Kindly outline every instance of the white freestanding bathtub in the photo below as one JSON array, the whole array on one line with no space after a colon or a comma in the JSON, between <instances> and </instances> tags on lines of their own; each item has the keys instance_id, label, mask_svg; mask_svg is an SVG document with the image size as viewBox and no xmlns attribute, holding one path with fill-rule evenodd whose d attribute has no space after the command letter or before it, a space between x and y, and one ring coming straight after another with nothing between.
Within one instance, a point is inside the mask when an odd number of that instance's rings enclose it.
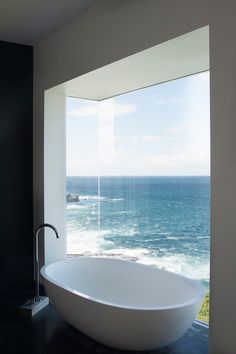
<instances>
[{"instance_id":1,"label":"white freestanding bathtub","mask_svg":"<svg viewBox=\"0 0 236 354\"><path fill-rule=\"evenodd\" d=\"M45 289L52 303L63 318L70 324L85 334L102 343L111 347L126 350L148 350L167 345L175 341L187 331L195 319L204 298L204 290L199 284L185 277L156 268L122 260L98 257L78 257L57 262L42 268L41 273L43 277Z\"/></svg>"}]
</instances>

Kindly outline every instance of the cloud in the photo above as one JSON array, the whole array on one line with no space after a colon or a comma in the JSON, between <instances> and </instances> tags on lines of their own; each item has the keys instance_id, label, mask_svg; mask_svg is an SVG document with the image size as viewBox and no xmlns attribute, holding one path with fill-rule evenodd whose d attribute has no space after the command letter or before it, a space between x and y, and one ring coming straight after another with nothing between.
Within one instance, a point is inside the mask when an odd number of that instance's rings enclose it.
<instances>
[{"instance_id":1,"label":"cloud","mask_svg":"<svg viewBox=\"0 0 236 354\"><path fill-rule=\"evenodd\" d=\"M158 135L144 135L143 137L142 135L142 140L146 142L151 142L160 140L161 137Z\"/></svg>"},{"instance_id":2,"label":"cloud","mask_svg":"<svg viewBox=\"0 0 236 354\"><path fill-rule=\"evenodd\" d=\"M210 150L208 145L200 144L191 144L189 145L176 147L170 151L148 154L149 155L143 153L139 149L125 148L115 149L111 159L109 156L103 156L99 150L97 157L87 158L82 157L78 160L75 161L71 160L67 161L67 175L96 175L99 173L102 175L174 175L194 174L198 175L209 174ZM111 149L107 151L111 154Z\"/></svg>"},{"instance_id":3,"label":"cloud","mask_svg":"<svg viewBox=\"0 0 236 354\"><path fill-rule=\"evenodd\" d=\"M185 122L185 123L175 126L172 127L167 130L167 134L176 134L183 131L184 130L189 127L189 123Z\"/></svg>"},{"instance_id":4,"label":"cloud","mask_svg":"<svg viewBox=\"0 0 236 354\"><path fill-rule=\"evenodd\" d=\"M132 104L115 104L114 107L114 111L115 115L121 115L128 114L136 112L136 105Z\"/></svg>"},{"instance_id":5,"label":"cloud","mask_svg":"<svg viewBox=\"0 0 236 354\"><path fill-rule=\"evenodd\" d=\"M99 172L98 165L98 159L96 158L88 158L84 159L78 158L77 160L67 159L67 164L66 162L67 168L67 170L66 171L68 176L91 175L98 175L98 170Z\"/></svg>"},{"instance_id":6,"label":"cloud","mask_svg":"<svg viewBox=\"0 0 236 354\"><path fill-rule=\"evenodd\" d=\"M197 170L197 169L202 170L203 166L205 169L209 166L210 160L210 150L208 145L200 144L191 144L191 145L175 147L172 151L148 155L144 154L140 151L121 149L116 153L115 160L115 165L121 165L123 170L128 168L131 172L137 168L141 171L152 171L158 173L162 169L174 173L175 168L182 168L188 170L189 168Z\"/></svg>"},{"instance_id":7,"label":"cloud","mask_svg":"<svg viewBox=\"0 0 236 354\"><path fill-rule=\"evenodd\" d=\"M150 142L159 141L162 137L159 135L155 135L149 134L151 135L136 136L138 135L130 136L124 136L120 137L120 140L131 145L135 145L139 144L143 142Z\"/></svg>"},{"instance_id":8,"label":"cloud","mask_svg":"<svg viewBox=\"0 0 236 354\"><path fill-rule=\"evenodd\" d=\"M108 117L113 116L119 116L129 114L136 112L137 108L135 104L121 104L117 103L113 100L105 100L107 101L97 102L92 102L88 104L86 104L77 109L71 110L67 112L67 115L73 116L84 117L93 115L94 116Z\"/></svg>"},{"instance_id":9,"label":"cloud","mask_svg":"<svg viewBox=\"0 0 236 354\"><path fill-rule=\"evenodd\" d=\"M159 105L166 105L177 104L181 102L181 98L179 97L168 97L162 96L159 94L155 95L152 96L152 97L155 103L157 103Z\"/></svg>"},{"instance_id":10,"label":"cloud","mask_svg":"<svg viewBox=\"0 0 236 354\"><path fill-rule=\"evenodd\" d=\"M165 153L167 154L152 155L143 157L142 160L142 164L147 167L151 167L152 166L154 168L159 167L175 167L181 165L185 162L186 162L186 158L187 158L185 153Z\"/></svg>"},{"instance_id":11,"label":"cloud","mask_svg":"<svg viewBox=\"0 0 236 354\"><path fill-rule=\"evenodd\" d=\"M67 112L67 115L74 116L84 117L93 115L97 115L98 113L98 105L96 104L88 104L90 105L85 105L78 109L74 109Z\"/></svg>"}]
</instances>

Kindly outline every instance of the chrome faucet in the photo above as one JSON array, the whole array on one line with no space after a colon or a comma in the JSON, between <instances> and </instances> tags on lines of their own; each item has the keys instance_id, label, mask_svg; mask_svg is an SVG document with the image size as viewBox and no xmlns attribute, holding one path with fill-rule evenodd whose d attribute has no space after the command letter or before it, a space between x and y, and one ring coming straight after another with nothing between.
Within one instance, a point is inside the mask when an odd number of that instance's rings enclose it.
<instances>
[{"instance_id":1,"label":"chrome faucet","mask_svg":"<svg viewBox=\"0 0 236 354\"><path fill-rule=\"evenodd\" d=\"M39 263L38 246L38 236L41 230L47 227L52 229L55 233L56 234L56 238L59 238L58 232L56 228L52 225L47 223L43 223L45 224L41 224L36 230L35 237L35 272L36 290L36 295L34 298L34 302L38 302L40 301L39 290Z\"/></svg>"}]
</instances>

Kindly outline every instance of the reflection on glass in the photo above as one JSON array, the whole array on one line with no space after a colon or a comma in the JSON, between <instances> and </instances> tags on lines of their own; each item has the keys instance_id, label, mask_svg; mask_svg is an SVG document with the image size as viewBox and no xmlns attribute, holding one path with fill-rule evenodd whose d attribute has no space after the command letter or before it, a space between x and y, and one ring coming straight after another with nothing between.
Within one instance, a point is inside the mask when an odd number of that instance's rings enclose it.
<instances>
[{"instance_id":1,"label":"reflection on glass","mask_svg":"<svg viewBox=\"0 0 236 354\"><path fill-rule=\"evenodd\" d=\"M209 283L209 216L210 212L209 201L210 185L209 168L210 164L209 113L209 76L206 72L200 74L147 88L99 102L71 98L67 99L67 244L68 254L80 254L116 256L164 268L200 280L208 290Z\"/></svg>"}]
</instances>

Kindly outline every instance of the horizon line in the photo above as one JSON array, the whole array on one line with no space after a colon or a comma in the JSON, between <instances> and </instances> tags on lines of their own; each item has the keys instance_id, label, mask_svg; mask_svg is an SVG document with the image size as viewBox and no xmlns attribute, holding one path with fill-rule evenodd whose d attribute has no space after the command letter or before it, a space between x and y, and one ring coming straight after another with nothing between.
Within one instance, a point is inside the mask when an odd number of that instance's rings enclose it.
<instances>
[{"instance_id":1,"label":"horizon line","mask_svg":"<svg viewBox=\"0 0 236 354\"><path fill-rule=\"evenodd\" d=\"M66 175L66 177L211 177L211 175Z\"/></svg>"}]
</instances>

